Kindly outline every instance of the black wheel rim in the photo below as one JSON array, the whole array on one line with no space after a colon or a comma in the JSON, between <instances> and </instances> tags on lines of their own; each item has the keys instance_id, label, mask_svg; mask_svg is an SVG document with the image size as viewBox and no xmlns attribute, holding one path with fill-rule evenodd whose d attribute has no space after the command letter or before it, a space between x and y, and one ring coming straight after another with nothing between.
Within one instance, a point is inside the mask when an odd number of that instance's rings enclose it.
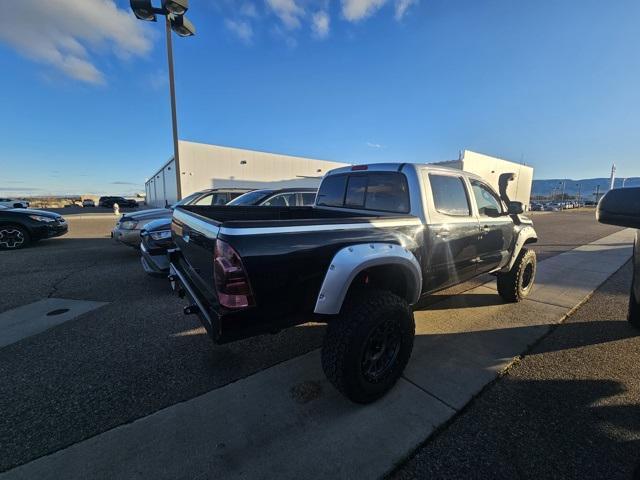
<instances>
[{"instance_id":1,"label":"black wheel rim","mask_svg":"<svg viewBox=\"0 0 640 480\"><path fill-rule=\"evenodd\" d=\"M522 286L523 290L527 290L531 285L533 280L534 271L534 267L532 263L528 263L525 267L522 277Z\"/></svg>"},{"instance_id":2,"label":"black wheel rim","mask_svg":"<svg viewBox=\"0 0 640 480\"><path fill-rule=\"evenodd\" d=\"M374 383L385 377L387 373L391 370L398 356L401 344L401 334L398 322L390 319L385 321L377 326L369 335L365 344L362 362L362 370L364 378L368 381Z\"/></svg>"},{"instance_id":3,"label":"black wheel rim","mask_svg":"<svg viewBox=\"0 0 640 480\"><path fill-rule=\"evenodd\" d=\"M19 230L15 229L2 229L0 232L0 246L7 248L17 248L21 246L24 242L25 238L23 233Z\"/></svg>"}]
</instances>

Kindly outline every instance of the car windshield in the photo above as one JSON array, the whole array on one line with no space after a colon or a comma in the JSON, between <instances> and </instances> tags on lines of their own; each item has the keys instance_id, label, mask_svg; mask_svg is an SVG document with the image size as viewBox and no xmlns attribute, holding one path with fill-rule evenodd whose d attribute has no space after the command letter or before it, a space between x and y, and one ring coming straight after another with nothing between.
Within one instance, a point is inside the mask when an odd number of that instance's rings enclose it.
<instances>
[{"instance_id":1,"label":"car windshield","mask_svg":"<svg viewBox=\"0 0 640 480\"><path fill-rule=\"evenodd\" d=\"M169 208L174 208L177 206L190 204L189 203L198 197L202 195L202 192L196 192L171 205L170 206Z\"/></svg>"},{"instance_id":2,"label":"car windshield","mask_svg":"<svg viewBox=\"0 0 640 480\"><path fill-rule=\"evenodd\" d=\"M249 192L239 196L228 203L227 205L232 205L236 206L243 205L255 205L257 204L266 197L272 194L274 190L257 190L255 191Z\"/></svg>"}]
</instances>

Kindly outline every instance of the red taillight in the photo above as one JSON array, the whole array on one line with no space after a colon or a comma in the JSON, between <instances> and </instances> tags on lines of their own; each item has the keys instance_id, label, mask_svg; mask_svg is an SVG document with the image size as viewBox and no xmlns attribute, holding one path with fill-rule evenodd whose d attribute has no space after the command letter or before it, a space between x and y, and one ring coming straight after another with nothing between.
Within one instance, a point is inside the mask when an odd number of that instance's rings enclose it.
<instances>
[{"instance_id":1,"label":"red taillight","mask_svg":"<svg viewBox=\"0 0 640 480\"><path fill-rule=\"evenodd\" d=\"M351 171L357 171L368 170L368 166L366 165L357 165L351 167Z\"/></svg>"},{"instance_id":2,"label":"red taillight","mask_svg":"<svg viewBox=\"0 0 640 480\"><path fill-rule=\"evenodd\" d=\"M214 279L219 302L222 306L232 309L246 308L254 305L254 300L250 285L243 265L239 254L228 244L221 240L217 240L215 249L214 260Z\"/></svg>"}]
</instances>

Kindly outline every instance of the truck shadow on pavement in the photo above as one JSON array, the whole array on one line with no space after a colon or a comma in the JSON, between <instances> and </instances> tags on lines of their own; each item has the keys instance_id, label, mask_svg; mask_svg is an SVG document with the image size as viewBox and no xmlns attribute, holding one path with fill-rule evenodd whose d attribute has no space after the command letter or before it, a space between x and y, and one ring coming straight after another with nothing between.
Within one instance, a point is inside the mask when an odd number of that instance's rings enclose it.
<instances>
[{"instance_id":1,"label":"truck shadow on pavement","mask_svg":"<svg viewBox=\"0 0 640 480\"><path fill-rule=\"evenodd\" d=\"M637 390L633 400L623 382L601 379L577 380L561 379L544 380L515 378L507 376L474 401L445 431L429 440L414 457L387 478L395 480L422 478L526 479L553 478L638 478L638 466L640 446L640 407L637 402Z\"/></svg>"}]
</instances>

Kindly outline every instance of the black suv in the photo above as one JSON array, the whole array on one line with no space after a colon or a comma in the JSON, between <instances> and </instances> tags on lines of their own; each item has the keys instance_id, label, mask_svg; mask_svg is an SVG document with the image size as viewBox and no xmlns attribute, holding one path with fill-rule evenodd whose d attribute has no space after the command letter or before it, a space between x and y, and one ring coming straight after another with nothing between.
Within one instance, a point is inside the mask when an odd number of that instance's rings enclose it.
<instances>
[{"instance_id":1,"label":"black suv","mask_svg":"<svg viewBox=\"0 0 640 480\"><path fill-rule=\"evenodd\" d=\"M134 208L138 207L138 203L134 200L129 199L119 196L104 196L99 198L98 206L108 208L113 208L113 206L116 202L121 208Z\"/></svg>"}]
</instances>

